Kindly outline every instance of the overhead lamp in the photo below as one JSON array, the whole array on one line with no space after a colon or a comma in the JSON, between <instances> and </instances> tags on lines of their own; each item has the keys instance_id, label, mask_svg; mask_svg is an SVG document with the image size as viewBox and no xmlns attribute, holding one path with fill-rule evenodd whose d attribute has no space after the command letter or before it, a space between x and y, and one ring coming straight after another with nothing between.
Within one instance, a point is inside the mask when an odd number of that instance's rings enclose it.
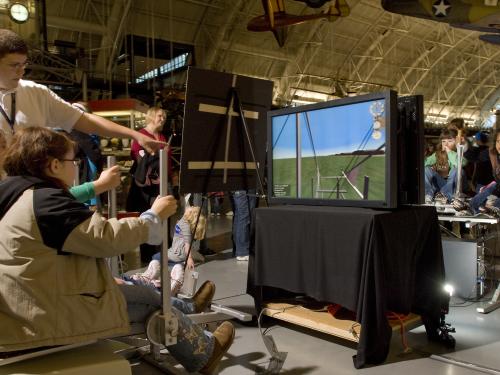
<instances>
[{"instance_id":1,"label":"overhead lamp","mask_svg":"<svg viewBox=\"0 0 500 375\"><path fill-rule=\"evenodd\" d=\"M29 11L28 7L24 4L16 2L10 5L8 9L9 15L12 20L17 23L21 24L26 22L29 18Z\"/></svg>"}]
</instances>

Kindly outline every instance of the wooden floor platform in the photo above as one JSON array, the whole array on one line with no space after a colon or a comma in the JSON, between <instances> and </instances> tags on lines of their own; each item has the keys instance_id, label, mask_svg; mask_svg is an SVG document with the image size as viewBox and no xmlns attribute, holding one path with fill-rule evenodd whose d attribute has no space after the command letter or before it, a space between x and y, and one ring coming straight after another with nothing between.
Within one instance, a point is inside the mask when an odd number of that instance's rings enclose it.
<instances>
[{"instance_id":1,"label":"wooden floor platform","mask_svg":"<svg viewBox=\"0 0 500 375\"><path fill-rule=\"evenodd\" d=\"M327 310L311 310L299 305L295 305L284 303L268 303L264 305L264 310L263 314L267 316L328 334L355 342L359 342L360 333L362 328L360 324L351 320L336 319ZM410 330L422 325L420 316L415 314L409 314L403 321L404 327L406 331ZM393 332L399 332L401 327L399 320L389 320L389 324L391 325Z\"/></svg>"}]
</instances>

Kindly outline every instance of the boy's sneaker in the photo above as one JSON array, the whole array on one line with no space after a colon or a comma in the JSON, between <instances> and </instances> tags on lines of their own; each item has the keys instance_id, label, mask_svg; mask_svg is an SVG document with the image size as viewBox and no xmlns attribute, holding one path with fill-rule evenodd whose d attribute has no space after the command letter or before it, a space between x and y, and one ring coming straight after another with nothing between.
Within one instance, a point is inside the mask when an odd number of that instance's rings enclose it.
<instances>
[{"instance_id":1,"label":"boy's sneaker","mask_svg":"<svg viewBox=\"0 0 500 375\"><path fill-rule=\"evenodd\" d=\"M175 264L172 269L170 276L171 276L171 292L172 296L176 296L181 288L183 284L184 278L184 269L183 265L179 263L180 264Z\"/></svg>"},{"instance_id":2,"label":"boy's sneaker","mask_svg":"<svg viewBox=\"0 0 500 375\"><path fill-rule=\"evenodd\" d=\"M456 211L464 211L469 210L469 204L464 200L460 198L456 198L452 200L451 204Z\"/></svg>"},{"instance_id":3,"label":"boy's sneaker","mask_svg":"<svg viewBox=\"0 0 500 375\"><path fill-rule=\"evenodd\" d=\"M445 205L448 203L448 199L443 193L439 192L437 192L434 198L434 200L436 204Z\"/></svg>"},{"instance_id":4,"label":"boy's sneaker","mask_svg":"<svg viewBox=\"0 0 500 375\"><path fill-rule=\"evenodd\" d=\"M143 272L142 275L150 279L157 279L160 277L161 267L160 262L156 260L151 260L146 271Z\"/></svg>"},{"instance_id":5,"label":"boy's sneaker","mask_svg":"<svg viewBox=\"0 0 500 375\"><path fill-rule=\"evenodd\" d=\"M228 350L233 342L235 334L235 329L231 322L225 321L213 332L214 339L214 348L211 356L208 361L205 365L199 372L205 375L211 375L217 373L217 368L223 356Z\"/></svg>"},{"instance_id":6,"label":"boy's sneaker","mask_svg":"<svg viewBox=\"0 0 500 375\"><path fill-rule=\"evenodd\" d=\"M429 195L425 195L425 204L433 204L434 200L433 202L433 196Z\"/></svg>"},{"instance_id":7,"label":"boy's sneaker","mask_svg":"<svg viewBox=\"0 0 500 375\"><path fill-rule=\"evenodd\" d=\"M194 295L192 298L195 308L195 313L200 313L206 310L211 303L215 292L215 285L212 281L206 280Z\"/></svg>"},{"instance_id":8,"label":"boy's sneaker","mask_svg":"<svg viewBox=\"0 0 500 375\"><path fill-rule=\"evenodd\" d=\"M485 207L486 211L486 213L490 215L495 218L500 218L500 208L493 206L488 206L490 207Z\"/></svg>"},{"instance_id":9,"label":"boy's sneaker","mask_svg":"<svg viewBox=\"0 0 500 375\"><path fill-rule=\"evenodd\" d=\"M236 259L238 261L249 261L249 256L247 255L245 256L237 256Z\"/></svg>"},{"instance_id":10,"label":"boy's sneaker","mask_svg":"<svg viewBox=\"0 0 500 375\"><path fill-rule=\"evenodd\" d=\"M498 199L499 198L495 195L489 195L486 200L485 205L487 207L492 207L494 204Z\"/></svg>"},{"instance_id":11,"label":"boy's sneaker","mask_svg":"<svg viewBox=\"0 0 500 375\"><path fill-rule=\"evenodd\" d=\"M471 210L467 209L459 211L456 211L455 215L458 216L474 216L474 215Z\"/></svg>"}]
</instances>

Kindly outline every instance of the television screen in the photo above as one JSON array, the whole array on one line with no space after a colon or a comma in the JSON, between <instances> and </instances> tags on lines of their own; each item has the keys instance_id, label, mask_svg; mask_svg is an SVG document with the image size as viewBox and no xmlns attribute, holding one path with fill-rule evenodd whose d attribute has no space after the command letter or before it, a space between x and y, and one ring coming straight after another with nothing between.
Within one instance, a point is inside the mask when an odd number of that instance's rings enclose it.
<instances>
[{"instance_id":1,"label":"television screen","mask_svg":"<svg viewBox=\"0 0 500 375\"><path fill-rule=\"evenodd\" d=\"M271 203L309 204L389 208L397 207L395 135L396 125L396 93L392 91L351 97L317 104L282 109L268 112L268 181L269 199Z\"/></svg>"}]
</instances>

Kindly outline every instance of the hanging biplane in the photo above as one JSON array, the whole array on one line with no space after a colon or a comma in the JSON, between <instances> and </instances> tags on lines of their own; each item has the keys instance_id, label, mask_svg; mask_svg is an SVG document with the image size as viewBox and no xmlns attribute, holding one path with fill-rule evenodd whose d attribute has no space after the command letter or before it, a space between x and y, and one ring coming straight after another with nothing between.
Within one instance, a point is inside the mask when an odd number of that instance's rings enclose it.
<instances>
[{"instance_id":1,"label":"hanging biplane","mask_svg":"<svg viewBox=\"0 0 500 375\"><path fill-rule=\"evenodd\" d=\"M489 33L478 37L484 41L495 44L500 44L500 1L496 0L382 0L382 7L389 12L447 23L455 27Z\"/></svg>"},{"instance_id":2,"label":"hanging biplane","mask_svg":"<svg viewBox=\"0 0 500 375\"><path fill-rule=\"evenodd\" d=\"M265 14L261 16L256 17L249 21L247 28L250 31L260 32L267 31L272 31L280 47L284 46L286 39L288 26L319 19L326 19L329 21L334 21L339 17L344 17L348 15L350 10L345 0L332 0L331 4L327 10L315 14L301 15L292 15L285 12L284 0L262 0L262 2ZM310 8L318 8L331 1L327 0L295 0L305 2Z\"/></svg>"}]
</instances>

